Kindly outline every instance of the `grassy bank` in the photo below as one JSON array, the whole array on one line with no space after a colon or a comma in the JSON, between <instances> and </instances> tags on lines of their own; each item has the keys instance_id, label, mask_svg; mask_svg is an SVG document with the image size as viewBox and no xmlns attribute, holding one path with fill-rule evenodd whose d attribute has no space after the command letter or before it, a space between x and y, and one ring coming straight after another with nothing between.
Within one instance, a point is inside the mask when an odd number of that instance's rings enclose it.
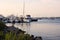
<instances>
[{"instance_id":1,"label":"grassy bank","mask_svg":"<svg viewBox=\"0 0 60 40\"><path fill-rule=\"evenodd\" d=\"M25 34L25 31L23 31L20 29L18 29L14 27L9 28L9 27L4 24L4 23L0 21L0 40L35 40L33 35ZM13 29L12 30L12 28L13 28ZM41 37L40 36L40 38L41 38Z\"/></svg>"}]
</instances>

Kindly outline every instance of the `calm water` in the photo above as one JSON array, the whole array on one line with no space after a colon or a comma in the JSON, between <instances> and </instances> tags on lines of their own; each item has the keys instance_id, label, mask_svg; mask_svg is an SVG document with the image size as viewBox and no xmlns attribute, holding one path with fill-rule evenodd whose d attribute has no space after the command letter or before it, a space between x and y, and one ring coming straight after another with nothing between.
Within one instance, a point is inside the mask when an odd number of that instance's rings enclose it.
<instances>
[{"instance_id":1,"label":"calm water","mask_svg":"<svg viewBox=\"0 0 60 40\"><path fill-rule=\"evenodd\" d=\"M60 40L60 21L58 20L40 20L37 22L33 22L29 24L25 23L22 25L20 24L22 23L18 24L16 22L15 27L16 27L26 31L26 33L31 34L37 36L42 36L43 40ZM12 24L7 24L9 26Z\"/></svg>"}]
</instances>

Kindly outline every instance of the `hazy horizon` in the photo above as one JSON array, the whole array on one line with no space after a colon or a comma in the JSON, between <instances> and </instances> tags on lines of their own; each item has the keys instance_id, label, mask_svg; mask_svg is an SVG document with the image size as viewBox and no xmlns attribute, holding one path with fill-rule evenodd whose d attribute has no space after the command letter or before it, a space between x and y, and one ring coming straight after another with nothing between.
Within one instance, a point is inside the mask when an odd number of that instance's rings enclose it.
<instances>
[{"instance_id":1,"label":"hazy horizon","mask_svg":"<svg viewBox=\"0 0 60 40\"><path fill-rule=\"evenodd\" d=\"M60 0L25 0L25 16L26 15L30 14L31 15L34 17L60 17ZM19 15L17 16L23 15L23 2L24 0L0 0L0 14L4 15L5 16L12 15L10 14Z\"/></svg>"}]
</instances>

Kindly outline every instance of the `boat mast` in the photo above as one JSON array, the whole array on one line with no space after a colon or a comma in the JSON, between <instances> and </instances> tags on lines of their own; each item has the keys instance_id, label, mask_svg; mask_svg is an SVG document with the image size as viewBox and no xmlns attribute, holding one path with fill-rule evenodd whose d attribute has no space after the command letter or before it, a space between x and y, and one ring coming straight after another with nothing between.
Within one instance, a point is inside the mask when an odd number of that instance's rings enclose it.
<instances>
[{"instance_id":1,"label":"boat mast","mask_svg":"<svg viewBox=\"0 0 60 40\"><path fill-rule=\"evenodd\" d=\"M25 0L23 0L23 17L25 17Z\"/></svg>"}]
</instances>

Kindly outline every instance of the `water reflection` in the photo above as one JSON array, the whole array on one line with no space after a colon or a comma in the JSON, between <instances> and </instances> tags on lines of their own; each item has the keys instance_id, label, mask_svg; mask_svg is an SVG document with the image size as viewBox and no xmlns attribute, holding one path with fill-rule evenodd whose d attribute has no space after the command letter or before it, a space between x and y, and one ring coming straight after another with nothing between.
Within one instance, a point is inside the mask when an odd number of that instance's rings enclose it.
<instances>
[{"instance_id":1,"label":"water reflection","mask_svg":"<svg viewBox=\"0 0 60 40\"><path fill-rule=\"evenodd\" d=\"M30 23L23 23L23 25L20 24L22 23L18 24L20 23L15 23L15 25L14 26L25 31L27 32L25 33L31 34L37 36L42 36L43 38L43 40L60 40L60 23L45 23L37 22L34 22ZM11 26L13 24L6 24L9 26L10 25Z\"/></svg>"},{"instance_id":2,"label":"water reflection","mask_svg":"<svg viewBox=\"0 0 60 40\"><path fill-rule=\"evenodd\" d=\"M31 23L15 23L14 26L15 27L20 29L26 31L26 33L29 33L30 31ZM12 26L14 24L10 23L5 24L8 26Z\"/></svg>"}]
</instances>

